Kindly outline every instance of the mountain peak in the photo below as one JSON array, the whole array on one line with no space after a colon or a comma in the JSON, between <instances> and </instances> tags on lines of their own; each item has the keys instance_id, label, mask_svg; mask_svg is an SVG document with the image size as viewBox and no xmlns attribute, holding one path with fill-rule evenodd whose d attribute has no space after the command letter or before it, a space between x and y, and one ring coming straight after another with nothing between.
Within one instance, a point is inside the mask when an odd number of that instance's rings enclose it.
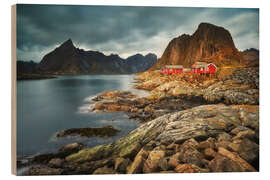
<instances>
[{"instance_id":1,"label":"mountain peak","mask_svg":"<svg viewBox=\"0 0 270 180\"><path fill-rule=\"evenodd\" d=\"M229 31L221 26L217 26L213 24L203 22L198 25L198 27L192 35L184 34L175 38L169 43L162 56L156 65L151 69L156 69L168 64L180 64L186 67L190 67L193 63L197 61L201 61L212 62L219 66L224 64L237 63L239 62L240 55L234 44L232 37Z\"/></svg>"},{"instance_id":2,"label":"mountain peak","mask_svg":"<svg viewBox=\"0 0 270 180\"><path fill-rule=\"evenodd\" d=\"M75 46L73 44L72 40L70 38L59 46L62 48L74 48Z\"/></svg>"}]
</instances>

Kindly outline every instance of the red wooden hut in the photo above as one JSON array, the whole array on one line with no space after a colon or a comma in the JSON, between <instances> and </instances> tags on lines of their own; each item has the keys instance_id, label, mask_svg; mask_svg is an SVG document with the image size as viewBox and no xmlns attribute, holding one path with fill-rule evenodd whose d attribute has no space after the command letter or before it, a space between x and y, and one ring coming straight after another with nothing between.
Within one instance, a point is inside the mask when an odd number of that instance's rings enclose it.
<instances>
[{"instance_id":1,"label":"red wooden hut","mask_svg":"<svg viewBox=\"0 0 270 180\"><path fill-rule=\"evenodd\" d=\"M192 72L195 73L216 73L217 69L216 65L212 63L200 62L195 62L192 66Z\"/></svg>"},{"instance_id":2,"label":"red wooden hut","mask_svg":"<svg viewBox=\"0 0 270 180\"><path fill-rule=\"evenodd\" d=\"M181 65L166 65L162 67L162 73L168 74L175 73L182 73L183 71L183 66Z\"/></svg>"}]
</instances>

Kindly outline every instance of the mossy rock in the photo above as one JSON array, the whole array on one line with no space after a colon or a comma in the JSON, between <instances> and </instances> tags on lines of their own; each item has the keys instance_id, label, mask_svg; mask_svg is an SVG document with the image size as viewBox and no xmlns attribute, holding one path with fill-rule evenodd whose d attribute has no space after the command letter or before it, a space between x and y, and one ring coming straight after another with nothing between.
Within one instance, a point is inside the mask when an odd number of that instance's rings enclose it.
<instances>
[{"instance_id":1,"label":"mossy rock","mask_svg":"<svg viewBox=\"0 0 270 180\"><path fill-rule=\"evenodd\" d=\"M82 163L86 161L98 160L104 158L108 157L112 152L113 151L112 144L108 144L104 145L100 145L93 148L88 149L84 149L78 152L67 157L66 158L67 161L73 162Z\"/></svg>"},{"instance_id":2,"label":"mossy rock","mask_svg":"<svg viewBox=\"0 0 270 180\"><path fill-rule=\"evenodd\" d=\"M65 130L58 132L56 136L59 137L73 136L90 137L96 136L103 137L110 137L116 135L117 131L118 132L120 131L112 126L104 126L106 127L98 128L73 128Z\"/></svg>"}]
</instances>

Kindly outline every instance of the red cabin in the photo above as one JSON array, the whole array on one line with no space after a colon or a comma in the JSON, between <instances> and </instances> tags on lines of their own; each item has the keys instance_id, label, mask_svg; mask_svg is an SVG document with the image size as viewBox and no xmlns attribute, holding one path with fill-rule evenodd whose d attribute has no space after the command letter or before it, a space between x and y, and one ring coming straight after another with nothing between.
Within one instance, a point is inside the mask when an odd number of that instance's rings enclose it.
<instances>
[{"instance_id":1,"label":"red cabin","mask_svg":"<svg viewBox=\"0 0 270 180\"><path fill-rule=\"evenodd\" d=\"M183 66L181 65L167 65L163 67L162 68L162 73L168 74L175 73L182 73L183 71Z\"/></svg>"},{"instance_id":2,"label":"red cabin","mask_svg":"<svg viewBox=\"0 0 270 180\"><path fill-rule=\"evenodd\" d=\"M197 62L193 64L192 67L192 72L195 73L216 73L217 69L216 65L212 63L201 62Z\"/></svg>"}]
</instances>

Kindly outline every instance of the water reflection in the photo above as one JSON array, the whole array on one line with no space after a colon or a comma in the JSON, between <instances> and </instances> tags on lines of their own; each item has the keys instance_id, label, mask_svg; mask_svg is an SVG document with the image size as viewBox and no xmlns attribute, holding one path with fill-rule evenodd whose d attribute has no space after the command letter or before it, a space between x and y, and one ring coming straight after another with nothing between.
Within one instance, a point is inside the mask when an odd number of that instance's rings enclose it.
<instances>
[{"instance_id":1,"label":"water reflection","mask_svg":"<svg viewBox=\"0 0 270 180\"><path fill-rule=\"evenodd\" d=\"M102 92L112 90L131 90L133 84L132 82L134 77L126 75L110 75L98 76L83 75L81 76L61 76L56 79L52 79L36 81L17 81L17 153L19 156L30 155L37 153L54 151L64 144L80 141L90 146L111 142L125 135L132 130L137 127L137 123L124 116L124 113L107 113L103 114L87 113L84 114L78 113L78 108L87 104L84 100L90 96L94 96ZM101 127L106 125L112 125L121 130L115 137L107 138L100 138L94 137L89 139L81 138L66 138L55 140L54 138L57 131L69 128L80 127Z\"/></svg>"}]
</instances>

